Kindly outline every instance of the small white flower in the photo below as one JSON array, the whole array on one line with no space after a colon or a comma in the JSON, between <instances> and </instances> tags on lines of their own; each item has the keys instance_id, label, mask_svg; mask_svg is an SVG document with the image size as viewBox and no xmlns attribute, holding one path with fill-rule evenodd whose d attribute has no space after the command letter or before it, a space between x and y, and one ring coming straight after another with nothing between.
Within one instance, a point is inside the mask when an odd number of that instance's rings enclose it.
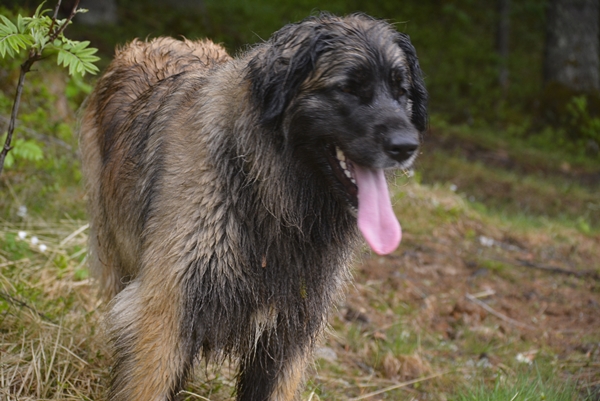
<instances>
[{"instance_id":1,"label":"small white flower","mask_svg":"<svg viewBox=\"0 0 600 401\"><path fill-rule=\"evenodd\" d=\"M491 247L495 244L495 240L494 239L483 236L480 236L479 239L480 244L487 247Z\"/></svg>"},{"instance_id":2,"label":"small white flower","mask_svg":"<svg viewBox=\"0 0 600 401\"><path fill-rule=\"evenodd\" d=\"M19 231L18 233L18 237L22 240L23 240L27 237L27 233L24 231Z\"/></svg>"},{"instance_id":3,"label":"small white flower","mask_svg":"<svg viewBox=\"0 0 600 401\"><path fill-rule=\"evenodd\" d=\"M457 185L453 184L450 185L450 189L452 192L456 192L458 188Z\"/></svg>"},{"instance_id":4,"label":"small white flower","mask_svg":"<svg viewBox=\"0 0 600 401\"><path fill-rule=\"evenodd\" d=\"M37 237L38 236L33 236L31 239L31 243L34 245L36 245L39 241Z\"/></svg>"},{"instance_id":5,"label":"small white flower","mask_svg":"<svg viewBox=\"0 0 600 401\"><path fill-rule=\"evenodd\" d=\"M28 211L26 206L22 205L18 207L17 216L23 218L27 216L27 211Z\"/></svg>"},{"instance_id":6,"label":"small white flower","mask_svg":"<svg viewBox=\"0 0 600 401\"><path fill-rule=\"evenodd\" d=\"M44 244L40 244L39 246L39 250L43 253L47 250L47 246Z\"/></svg>"},{"instance_id":7,"label":"small white flower","mask_svg":"<svg viewBox=\"0 0 600 401\"><path fill-rule=\"evenodd\" d=\"M533 357L534 356L530 354L518 353L516 356L516 360L521 363L530 364L528 365L532 364Z\"/></svg>"}]
</instances>

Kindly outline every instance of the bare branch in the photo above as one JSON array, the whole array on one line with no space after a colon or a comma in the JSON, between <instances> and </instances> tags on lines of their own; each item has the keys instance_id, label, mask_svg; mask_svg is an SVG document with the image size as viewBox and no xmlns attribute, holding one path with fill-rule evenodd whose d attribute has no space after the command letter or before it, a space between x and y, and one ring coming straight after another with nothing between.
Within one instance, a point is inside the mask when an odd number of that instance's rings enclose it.
<instances>
[{"instance_id":1,"label":"bare branch","mask_svg":"<svg viewBox=\"0 0 600 401\"><path fill-rule=\"evenodd\" d=\"M77 12L77 10L80 0L76 0L75 3L72 8L69 16L61 26L52 34L51 35L49 39L49 42L53 42L66 28L72 19L73 19Z\"/></svg>"},{"instance_id":2,"label":"bare branch","mask_svg":"<svg viewBox=\"0 0 600 401\"><path fill-rule=\"evenodd\" d=\"M4 291L0 291L0 297L12 305L27 309L31 311L37 315L44 320L54 324L58 324L56 322L45 314L41 312L39 312L34 308L28 304L20 300L13 297Z\"/></svg>"},{"instance_id":3,"label":"bare branch","mask_svg":"<svg viewBox=\"0 0 600 401\"><path fill-rule=\"evenodd\" d=\"M58 15L59 7L60 9L61 0L58 0L54 10L54 14L53 15L51 24L48 32L52 32L54 28Z\"/></svg>"},{"instance_id":4,"label":"bare branch","mask_svg":"<svg viewBox=\"0 0 600 401\"><path fill-rule=\"evenodd\" d=\"M12 148L11 145L12 138L15 126L22 93L25 79L25 74L30 70L31 66L36 60L37 53L30 52L29 58L22 64L18 83L11 113L11 115L7 131L7 136L4 145L0 154L0 173L1 175L6 156Z\"/></svg>"}]
</instances>

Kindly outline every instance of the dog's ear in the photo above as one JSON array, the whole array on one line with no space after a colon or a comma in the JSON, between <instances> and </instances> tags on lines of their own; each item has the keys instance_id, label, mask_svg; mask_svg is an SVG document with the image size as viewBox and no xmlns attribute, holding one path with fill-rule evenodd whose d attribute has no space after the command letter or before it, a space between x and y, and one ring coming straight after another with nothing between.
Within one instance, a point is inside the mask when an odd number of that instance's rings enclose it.
<instances>
[{"instance_id":1,"label":"dog's ear","mask_svg":"<svg viewBox=\"0 0 600 401\"><path fill-rule=\"evenodd\" d=\"M261 109L261 122L268 126L278 126L281 122L283 114L300 87L313 69L317 60L330 46L331 33L324 25L310 19L297 24L290 24L274 34L271 38L248 64L253 99Z\"/></svg>"},{"instance_id":2,"label":"dog's ear","mask_svg":"<svg viewBox=\"0 0 600 401\"><path fill-rule=\"evenodd\" d=\"M397 43L404 53L406 57L412 83L409 95L409 98L412 102L412 113L411 120L414 126L421 132L426 130L428 118L427 112L428 94L424 82L422 72L420 68L416 51L410 40L409 36L402 33L398 33Z\"/></svg>"}]
</instances>

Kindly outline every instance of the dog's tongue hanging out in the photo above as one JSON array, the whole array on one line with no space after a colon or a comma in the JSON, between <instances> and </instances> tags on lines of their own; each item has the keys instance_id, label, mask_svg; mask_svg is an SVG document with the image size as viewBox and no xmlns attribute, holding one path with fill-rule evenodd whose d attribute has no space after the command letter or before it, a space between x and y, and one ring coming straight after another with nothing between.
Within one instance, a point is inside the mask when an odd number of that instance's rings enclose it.
<instances>
[{"instance_id":1,"label":"dog's tongue hanging out","mask_svg":"<svg viewBox=\"0 0 600 401\"><path fill-rule=\"evenodd\" d=\"M354 172L358 189L358 226L367 242L376 253L382 255L388 254L394 251L401 241L401 227L392 209L390 197L385 177L383 170L374 170L358 166L354 164Z\"/></svg>"}]
</instances>

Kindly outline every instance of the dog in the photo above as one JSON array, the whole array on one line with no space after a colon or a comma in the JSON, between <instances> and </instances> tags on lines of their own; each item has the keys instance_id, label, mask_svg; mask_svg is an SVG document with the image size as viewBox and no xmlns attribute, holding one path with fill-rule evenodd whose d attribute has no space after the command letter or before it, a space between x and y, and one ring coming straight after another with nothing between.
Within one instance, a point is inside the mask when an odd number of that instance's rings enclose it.
<instances>
[{"instance_id":1,"label":"dog","mask_svg":"<svg viewBox=\"0 0 600 401\"><path fill-rule=\"evenodd\" d=\"M349 260L361 234L374 251L380 254L390 253L400 244L401 230L392 208L385 177L386 170L411 168L427 124L427 93L414 47L406 34L398 33L389 23L361 14L338 17L325 13L282 28L267 41L232 59L222 47L207 40L194 41L160 38L144 42L136 40L119 50L87 101L81 121L80 145L89 201L91 270L98 279L104 296L110 300L106 319L114 360L109 400L175 400L196 360L234 361L238 367L236 399L240 401L287 401L296 399L311 352L327 324L328 312L349 279Z\"/></svg>"}]
</instances>

